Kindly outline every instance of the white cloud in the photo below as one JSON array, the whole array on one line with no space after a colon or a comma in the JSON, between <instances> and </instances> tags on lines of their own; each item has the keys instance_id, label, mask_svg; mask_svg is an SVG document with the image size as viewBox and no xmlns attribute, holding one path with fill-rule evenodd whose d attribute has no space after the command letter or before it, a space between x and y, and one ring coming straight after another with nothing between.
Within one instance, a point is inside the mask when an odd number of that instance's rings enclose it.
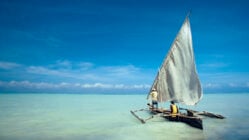
<instances>
[{"instance_id":1,"label":"white cloud","mask_svg":"<svg viewBox=\"0 0 249 140\"><path fill-rule=\"evenodd\" d=\"M132 85L118 84L114 84L96 83L91 83L93 84L85 83L69 83L65 82L57 83L37 82L23 81L12 81L8 82L0 81L0 87L15 88L26 88L31 89L29 88L36 89L53 89L64 88L68 88L74 90L75 88L80 89L149 89L150 86L145 84L146 85L140 84L142 85Z\"/></svg>"},{"instance_id":2,"label":"white cloud","mask_svg":"<svg viewBox=\"0 0 249 140\"><path fill-rule=\"evenodd\" d=\"M98 66L92 67L95 65L92 63L87 62L73 63L69 61L57 61L57 63L46 67L42 66L30 66L26 69L28 73L30 73L38 75L45 75L56 78L71 78L71 80L75 79L77 80L81 80L85 82L93 82L97 83L100 82L109 83L113 83L118 82L119 84L122 80L124 82L131 81L143 81L140 79L149 79L148 77L152 74L145 74L145 71L142 71L138 68L132 65L116 66L102 66L96 67ZM71 67L67 69L64 68L67 67Z\"/></svg>"},{"instance_id":3,"label":"white cloud","mask_svg":"<svg viewBox=\"0 0 249 140\"><path fill-rule=\"evenodd\" d=\"M88 70L92 68L93 68L94 64L90 62L74 62L67 60L58 60L53 64L51 64L47 66L42 66L50 69L68 70Z\"/></svg>"},{"instance_id":4,"label":"white cloud","mask_svg":"<svg viewBox=\"0 0 249 140\"><path fill-rule=\"evenodd\" d=\"M81 62L77 64L81 70L87 70L93 67L95 65L93 63L87 62Z\"/></svg>"},{"instance_id":5,"label":"white cloud","mask_svg":"<svg viewBox=\"0 0 249 140\"><path fill-rule=\"evenodd\" d=\"M0 86L4 87L17 88L28 88L39 89L56 88L60 87L60 84L56 84L41 82L32 82L25 80L27 81L15 81L5 82L1 81L0 84Z\"/></svg>"},{"instance_id":6,"label":"white cloud","mask_svg":"<svg viewBox=\"0 0 249 140\"><path fill-rule=\"evenodd\" d=\"M206 83L208 84L204 84L203 87L204 88L211 89L216 88L220 88L222 86L220 84L214 83Z\"/></svg>"},{"instance_id":7,"label":"white cloud","mask_svg":"<svg viewBox=\"0 0 249 140\"><path fill-rule=\"evenodd\" d=\"M116 66L96 66L95 64L88 62L73 62L66 60L59 60L54 63L44 66L31 66L21 65L21 69L16 69L13 74L11 70L9 75L17 75L14 73L23 73L19 77L18 74L16 78L8 78L8 76L4 76L6 80L11 82L0 82L0 87L7 87L10 89L20 89L24 88L31 89L44 89L44 91L48 89L60 90L64 88L68 89L85 90L93 90L97 89L110 90L129 89L127 90L133 89L137 90L142 89L147 89L151 86L146 84L152 82L154 74L146 70L141 69L132 65ZM14 67L19 65L13 65ZM16 64L12 63L8 62L11 64Z\"/></svg>"},{"instance_id":8,"label":"white cloud","mask_svg":"<svg viewBox=\"0 0 249 140\"><path fill-rule=\"evenodd\" d=\"M146 85L148 84L143 85L145 84L141 84L139 85L133 85L132 88L141 89L147 89L151 88L151 85Z\"/></svg>"},{"instance_id":9,"label":"white cloud","mask_svg":"<svg viewBox=\"0 0 249 140\"><path fill-rule=\"evenodd\" d=\"M15 68L21 66L20 64L10 62L6 62L0 61L0 69L6 69L7 70Z\"/></svg>"},{"instance_id":10,"label":"white cloud","mask_svg":"<svg viewBox=\"0 0 249 140\"><path fill-rule=\"evenodd\" d=\"M27 68L27 72L30 73L37 74L54 76L63 77L72 77L72 73L71 75L69 72L62 70L50 69L45 67L39 66L31 66Z\"/></svg>"},{"instance_id":11,"label":"white cloud","mask_svg":"<svg viewBox=\"0 0 249 140\"><path fill-rule=\"evenodd\" d=\"M54 70L51 70L41 66L31 66L27 68L27 71L31 73L41 74L52 75L58 75L59 74L58 71Z\"/></svg>"},{"instance_id":12,"label":"white cloud","mask_svg":"<svg viewBox=\"0 0 249 140\"><path fill-rule=\"evenodd\" d=\"M249 88L249 82L247 82L246 85L247 88Z\"/></svg>"},{"instance_id":13,"label":"white cloud","mask_svg":"<svg viewBox=\"0 0 249 140\"><path fill-rule=\"evenodd\" d=\"M133 85L117 84L107 84L99 83L95 83L93 84L82 84L81 86L84 88L97 88L112 89L149 89L150 87L150 85L145 84L137 85Z\"/></svg>"},{"instance_id":14,"label":"white cloud","mask_svg":"<svg viewBox=\"0 0 249 140\"><path fill-rule=\"evenodd\" d=\"M203 84L203 88L208 90L212 89L211 90L223 89L227 90L232 89L242 89L249 88L249 82L242 83L240 82L236 83L233 82L229 83L209 83Z\"/></svg>"},{"instance_id":15,"label":"white cloud","mask_svg":"<svg viewBox=\"0 0 249 140\"><path fill-rule=\"evenodd\" d=\"M238 85L234 83L229 83L228 85L231 87L238 87Z\"/></svg>"},{"instance_id":16,"label":"white cloud","mask_svg":"<svg viewBox=\"0 0 249 140\"><path fill-rule=\"evenodd\" d=\"M245 82L247 83L231 83L227 84L231 87L236 88L249 88L249 82Z\"/></svg>"},{"instance_id":17,"label":"white cloud","mask_svg":"<svg viewBox=\"0 0 249 140\"><path fill-rule=\"evenodd\" d=\"M65 68L70 69L72 68L72 62L71 62L67 60L58 60L57 59L56 64L53 65L53 66L61 68Z\"/></svg>"},{"instance_id":18,"label":"white cloud","mask_svg":"<svg viewBox=\"0 0 249 140\"><path fill-rule=\"evenodd\" d=\"M224 84L235 83L246 83L248 82L249 74L248 72L243 72L245 73L239 72L227 72L219 73L215 73L209 72L211 73L200 73L200 78L203 83L215 83L213 82L218 83Z\"/></svg>"},{"instance_id":19,"label":"white cloud","mask_svg":"<svg viewBox=\"0 0 249 140\"><path fill-rule=\"evenodd\" d=\"M93 83L95 84L82 84L81 87L84 88L111 88L114 86L110 84L97 83Z\"/></svg>"},{"instance_id":20,"label":"white cloud","mask_svg":"<svg viewBox=\"0 0 249 140\"><path fill-rule=\"evenodd\" d=\"M223 68L229 66L229 64L225 63L207 63L203 64L200 64L200 67L207 68Z\"/></svg>"},{"instance_id":21,"label":"white cloud","mask_svg":"<svg viewBox=\"0 0 249 140\"><path fill-rule=\"evenodd\" d=\"M134 72L136 72L140 69L132 65L126 65L124 66L108 66L102 67L100 68L108 72L118 74L116 73L120 74L120 73L122 74L126 74Z\"/></svg>"}]
</instances>

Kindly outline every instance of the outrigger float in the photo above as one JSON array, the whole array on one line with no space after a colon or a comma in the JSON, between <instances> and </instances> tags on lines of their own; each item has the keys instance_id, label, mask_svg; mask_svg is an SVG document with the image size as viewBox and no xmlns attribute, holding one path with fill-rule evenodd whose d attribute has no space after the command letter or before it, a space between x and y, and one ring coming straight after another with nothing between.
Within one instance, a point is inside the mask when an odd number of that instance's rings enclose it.
<instances>
[{"instance_id":1,"label":"outrigger float","mask_svg":"<svg viewBox=\"0 0 249 140\"><path fill-rule=\"evenodd\" d=\"M158 94L157 98L157 102L161 103L173 101L180 104L189 105L196 105L201 99L203 95L201 85L197 72L195 63L193 47L192 42L192 37L189 19L189 15L188 14L171 47L162 64L158 72L152 85L149 93L146 99L150 99L150 93L154 88ZM187 112L185 113L171 114L171 111L166 109L159 109L153 108L151 104L148 104L148 109L143 109L132 111L130 111L135 117L143 123L157 116L163 117L170 121L174 121L183 122L187 124L196 128L203 129L202 118L201 116L205 116L215 118L222 119L226 118L224 116L205 111L200 112L198 111L183 108L179 108L179 110L184 110ZM153 114L151 117L144 119L138 116L135 112L147 110Z\"/></svg>"}]
</instances>

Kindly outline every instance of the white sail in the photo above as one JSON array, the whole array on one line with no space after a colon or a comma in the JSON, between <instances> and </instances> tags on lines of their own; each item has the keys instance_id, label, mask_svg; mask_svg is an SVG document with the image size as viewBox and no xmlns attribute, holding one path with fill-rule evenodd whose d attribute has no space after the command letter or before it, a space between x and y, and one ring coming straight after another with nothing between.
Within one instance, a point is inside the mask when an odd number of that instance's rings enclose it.
<instances>
[{"instance_id":1,"label":"white sail","mask_svg":"<svg viewBox=\"0 0 249 140\"><path fill-rule=\"evenodd\" d=\"M201 99L202 95L202 90L201 86L200 81L197 74L194 56L192 44L192 38L190 25L188 17L187 17L184 22L172 45L170 50L163 63L153 83L152 88L156 89L158 93L158 101L160 102L173 101L184 104L189 105L193 105L197 103Z\"/></svg>"}]
</instances>

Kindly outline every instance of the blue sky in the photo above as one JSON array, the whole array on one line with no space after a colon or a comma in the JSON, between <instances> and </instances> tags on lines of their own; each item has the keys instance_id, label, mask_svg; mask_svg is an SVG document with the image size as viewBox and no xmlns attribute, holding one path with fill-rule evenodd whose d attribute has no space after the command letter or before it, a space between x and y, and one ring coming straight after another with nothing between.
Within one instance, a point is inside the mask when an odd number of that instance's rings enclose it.
<instances>
[{"instance_id":1,"label":"blue sky","mask_svg":"<svg viewBox=\"0 0 249 140\"><path fill-rule=\"evenodd\" d=\"M35 92L58 93L147 93L162 62L187 13L191 10L190 18L197 68L203 88L204 93L239 92L249 92L249 46L249 2L245 0L207 0L203 1L187 0L178 0L174 1L162 0L76 0L69 1L59 0L21 0L0 0L0 92Z\"/></svg>"}]
</instances>

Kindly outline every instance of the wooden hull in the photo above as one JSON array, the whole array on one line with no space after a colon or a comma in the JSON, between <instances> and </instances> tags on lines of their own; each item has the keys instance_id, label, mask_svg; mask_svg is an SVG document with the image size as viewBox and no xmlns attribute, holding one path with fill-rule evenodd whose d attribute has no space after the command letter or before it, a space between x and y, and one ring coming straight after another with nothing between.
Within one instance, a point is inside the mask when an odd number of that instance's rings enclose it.
<instances>
[{"instance_id":1,"label":"wooden hull","mask_svg":"<svg viewBox=\"0 0 249 140\"><path fill-rule=\"evenodd\" d=\"M150 111L154 114L158 114L162 113L162 117L163 117L168 120L171 121L179 122L183 122L191 126L199 129L203 129L202 119L199 117L192 115L194 116L188 116L188 114L182 114L182 113L180 114L172 115L169 110L165 110L155 109L150 108Z\"/></svg>"},{"instance_id":2,"label":"wooden hull","mask_svg":"<svg viewBox=\"0 0 249 140\"><path fill-rule=\"evenodd\" d=\"M174 116L164 116L166 119L170 121L183 122L191 126L199 129L203 129L202 120L201 118L194 116L189 116L182 114L180 114L173 117Z\"/></svg>"}]
</instances>

